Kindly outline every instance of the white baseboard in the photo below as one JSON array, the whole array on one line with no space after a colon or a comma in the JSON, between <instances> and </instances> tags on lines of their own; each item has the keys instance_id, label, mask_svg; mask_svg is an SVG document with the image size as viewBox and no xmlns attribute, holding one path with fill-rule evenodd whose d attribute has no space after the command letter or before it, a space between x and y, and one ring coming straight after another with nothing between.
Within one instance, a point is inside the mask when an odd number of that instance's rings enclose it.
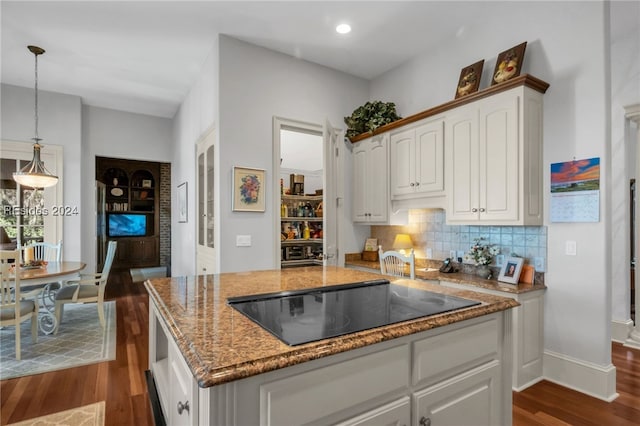
<instances>
[{"instance_id":1,"label":"white baseboard","mask_svg":"<svg viewBox=\"0 0 640 426\"><path fill-rule=\"evenodd\" d=\"M612 339L614 342L623 343L628 339L634 327L634 322L630 319L626 320L612 320L611 327Z\"/></svg>"},{"instance_id":2,"label":"white baseboard","mask_svg":"<svg viewBox=\"0 0 640 426\"><path fill-rule=\"evenodd\" d=\"M543 368L545 379L563 386L608 402L615 400L618 396L616 389L616 369L614 365L603 366L587 362L561 354L545 350Z\"/></svg>"}]
</instances>

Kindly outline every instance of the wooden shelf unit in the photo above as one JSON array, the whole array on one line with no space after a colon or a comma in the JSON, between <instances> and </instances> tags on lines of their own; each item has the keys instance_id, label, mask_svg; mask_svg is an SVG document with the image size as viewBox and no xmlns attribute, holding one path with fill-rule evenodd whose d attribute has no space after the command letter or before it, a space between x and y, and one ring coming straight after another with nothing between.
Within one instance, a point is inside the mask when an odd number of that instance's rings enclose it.
<instances>
[{"instance_id":1,"label":"wooden shelf unit","mask_svg":"<svg viewBox=\"0 0 640 426\"><path fill-rule=\"evenodd\" d=\"M105 184L106 188L105 200L106 204L107 224L109 215L127 213L145 214L147 223L147 231L145 236L107 236L107 241L118 240L118 247L114 261L113 268L120 269L138 267L150 267L160 265L159 193L160 181L160 164L155 162L96 157L96 179Z\"/></svg>"}]
</instances>

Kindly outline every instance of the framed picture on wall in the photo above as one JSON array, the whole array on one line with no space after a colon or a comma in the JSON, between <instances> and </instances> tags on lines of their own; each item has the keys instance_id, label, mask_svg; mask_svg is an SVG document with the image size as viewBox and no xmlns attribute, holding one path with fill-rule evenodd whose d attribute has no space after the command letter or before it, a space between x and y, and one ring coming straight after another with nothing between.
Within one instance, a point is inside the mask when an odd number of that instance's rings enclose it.
<instances>
[{"instance_id":1,"label":"framed picture on wall","mask_svg":"<svg viewBox=\"0 0 640 426\"><path fill-rule=\"evenodd\" d=\"M524 258L512 257L508 257L503 264L498 279L500 281L512 284L518 284L524 261Z\"/></svg>"},{"instance_id":2,"label":"framed picture on wall","mask_svg":"<svg viewBox=\"0 0 640 426\"><path fill-rule=\"evenodd\" d=\"M182 223L186 223L188 219L187 220L188 214L187 191L187 182L183 182L182 184L178 185L177 197L178 209L178 222Z\"/></svg>"},{"instance_id":3,"label":"framed picture on wall","mask_svg":"<svg viewBox=\"0 0 640 426\"><path fill-rule=\"evenodd\" d=\"M266 187L265 174L265 170L252 168L234 166L233 169L232 211L261 212L265 212L265 191Z\"/></svg>"}]
</instances>

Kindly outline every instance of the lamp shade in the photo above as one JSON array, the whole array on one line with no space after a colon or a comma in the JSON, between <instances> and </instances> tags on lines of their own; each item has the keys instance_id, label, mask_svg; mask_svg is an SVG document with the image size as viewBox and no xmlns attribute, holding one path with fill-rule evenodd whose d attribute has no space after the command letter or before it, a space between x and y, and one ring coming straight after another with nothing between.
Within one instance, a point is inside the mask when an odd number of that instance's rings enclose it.
<instances>
[{"instance_id":1,"label":"lamp shade","mask_svg":"<svg viewBox=\"0 0 640 426\"><path fill-rule=\"evenodd\" d=\"M393 244L393 248L397 250L411 249L413 246L410 236L407 234L397 234L394 240Z\"/></svg>"},{"instance_id":2,"label":"lamp shade","mask_svg":"<svg viewBox=\"0 0 640 426\"><path fill-rule=\"evenodd\" d=\"M21 185L34 188L44 188L52 186L56 184L58 180L58 177L50 173L44 166L40 158L40 152L41 146L36 142L33 147L34 149L34 155L32 161L19 171L14 173L13 176L14 180Z\"/></svg>"}]
</instances>

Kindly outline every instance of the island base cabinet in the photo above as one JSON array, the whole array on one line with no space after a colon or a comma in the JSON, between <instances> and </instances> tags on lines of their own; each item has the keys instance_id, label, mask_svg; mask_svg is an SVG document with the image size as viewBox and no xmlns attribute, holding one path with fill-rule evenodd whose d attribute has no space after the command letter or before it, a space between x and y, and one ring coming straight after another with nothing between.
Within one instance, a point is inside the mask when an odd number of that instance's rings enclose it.
<instances>
[{"instance_id":1,"label":"island base cabinet","mask_svg":"<svg viewBox=\"0 0 640 426\"><path fill-rule=\"evenodd\" d=\"M409 396L406 396L395 401L364 413L348 420L339 423L335 426L371 426L375 425L386 426L410 426L411 402Z\"/></svg>"},{"instance_id":2,"label":"island base cabinet","mask_svg":"<svg viewBox=\"0 0 640 426\"><path fill-rule=\"evenodd\" d=\"M164 323L156 313L155 306L151 302L149 312L149 333L150 337L149 356L149 362L155 383L164 418L168 425L193 426L198 425L198 386L196 381L179 350L175 342L171 337Z\"/></svg>"},{"instance_id":3,"label":"island base cabinet","mask_svg":"<svg viewBox=\"0 0 640 426\"><path fill-rule=\"evenodd\" d=\"M430 425L447 426L487 426L504 424L500 413L496 408L496 404L491 402L500 398L500 367L498 362L494 361L484 366L429 387L414 394L415 420L410 424L424 426Z\"/></svg>"},{"instance_id":4,"label":"island base cabinet","mask_svg":"<svg viewBox=\"0 0 640 426\"><path fill-rule=\"evenodd\" d=\"M174 425L320 425L428 425L482 425L511 424L511 310L501 311L377 343L222 384L204 388L198 387L197 382L162 319L158 316L155 304L150 302L150 362L167 424Z\"/></svg>"}]
</instances>

